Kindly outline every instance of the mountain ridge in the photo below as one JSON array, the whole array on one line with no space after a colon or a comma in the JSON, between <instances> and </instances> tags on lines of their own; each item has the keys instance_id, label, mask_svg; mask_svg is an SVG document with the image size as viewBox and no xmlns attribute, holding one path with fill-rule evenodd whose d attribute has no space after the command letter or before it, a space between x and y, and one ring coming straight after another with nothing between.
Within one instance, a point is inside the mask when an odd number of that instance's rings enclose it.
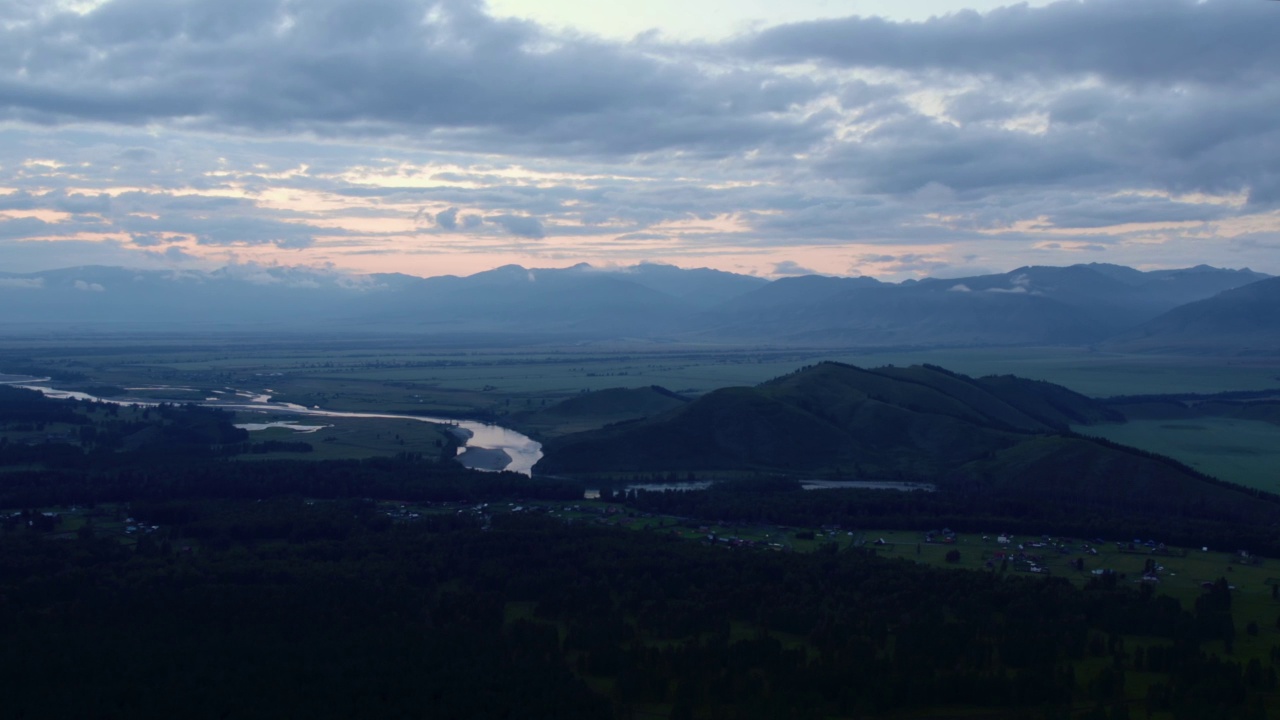
<instances>
[{"instance_id":1,"label":"mountain ridge","mask_svg":"<svg viewBox=\"0 0 1280 720\"><path fill-rule=\"evenodd\" d=\"M819 347L912 347L1046 345L1091 345L1104 343L1181 306L1267 279L1258 272L1198 266L1175 270L1142 271L1115 265L1027 266L1004 273L888 284L868 277L797 276L772 280L705 268L687 269L652 262L628 267L527 268L512 264L466 276L447 275L425 278L396 273L353 275L330 270L279 266L235 265L208 272L84 266L33 273L0 272L0 301L19 310L0 321L5 329L53 326L148 329L257 329L336 330L428 335L505 334L522 337L554 337L564 341L622 340Z\"/></svg>"}]
</instances>

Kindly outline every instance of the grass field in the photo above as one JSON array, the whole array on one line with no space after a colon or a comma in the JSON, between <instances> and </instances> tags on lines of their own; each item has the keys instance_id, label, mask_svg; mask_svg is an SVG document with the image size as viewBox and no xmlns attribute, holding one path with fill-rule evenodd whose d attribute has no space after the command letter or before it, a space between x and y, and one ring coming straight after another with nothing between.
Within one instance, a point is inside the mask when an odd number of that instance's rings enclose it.
<instances>
[{"instance_id":1,"label":"grass field","mask_svg":"<svg viewBox=\"0 0 1280 720\"><path fill-rule=\"evenodd\" d=\"M1172 457L1202 472L1227 481L1280 494L1280 426L1265 422L1213 417L1175 420L1132 420L1123 424L1096 425L1076 428L1077 432L1104 437L1115 442Z\"/></svg>"},{"instance_id":2,"label":"grass field","mask_svg":"<svg viewBox=\"0 0 1280 720\"><path fill-rule=\"evenodd\" d=\"M390 456L402 452L421 453L429 457L436 457L451 440L443 426L411 420L371 418L334 418L300 417L297 424L305 426L324 425L322 429L312 432L299 432L283 426L251 431L249 440L255 444L270 440L310 443L314 449L311 453L284 452L243 455L237 457L241 460L274 459L325 460L330 459L359 459ZM238 413L236 422L247 423L287 419L280 415L265 416L254 413Z\"/></svg>"},{"instance_id":3,"label":"grass field","mask_svg":"<svg viewBox=\"0 0 1280 720\"><path fill-rule=\"evenodd\" d=\"M1054 382L1092 396L1263 389L1280 386L1280 359L1179 357L1099 353L1080 348L983 348L861 352L835 350L653 345L644 343L577 347L442 347L411 338L170 338L32 339L0 338L0 372L16 367L36 367L52 373L74 373L85 378L77 382L128 387L178 386L203 390L230 387L258 392L269 390L294 401L335 409L358 410L501 413L589 390L657 385L692 396L725 386L754 384L826 359L870 367L930 363L970 375L1011 374Z\"/></svg>"}]
</instances>

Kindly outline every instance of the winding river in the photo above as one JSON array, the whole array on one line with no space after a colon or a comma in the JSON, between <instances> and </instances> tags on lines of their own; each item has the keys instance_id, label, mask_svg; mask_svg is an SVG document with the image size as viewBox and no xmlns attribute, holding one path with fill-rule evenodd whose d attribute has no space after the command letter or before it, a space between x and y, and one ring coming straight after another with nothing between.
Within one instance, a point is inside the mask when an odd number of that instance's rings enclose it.
<instances>
[{"instance_id":1,"label":"winding river","mask_svg":"<svg viewBox=\"0 0 1280 720\"><path fill-rule=\"evenodd\" d=\"M227 400L215 400L198 403L203 406L240 411L338 418L359 418L404 419L449 426L452 431L465 441L458 458L462 464L475 469L490 471L509 471L531 475L533 465L542 457L541 444L513 430L496 425L475 421L411 415L333 411L307 407L291 403L273 402L269 395L248 393L243 391L232 391ZM49 397L88 400L125 405L157 405L159 401L101 398L82 392L62 390L43 385L50 378L41 378L5 375L0 372L0 383L39 391Z\"/></svg>"}]
</instances>

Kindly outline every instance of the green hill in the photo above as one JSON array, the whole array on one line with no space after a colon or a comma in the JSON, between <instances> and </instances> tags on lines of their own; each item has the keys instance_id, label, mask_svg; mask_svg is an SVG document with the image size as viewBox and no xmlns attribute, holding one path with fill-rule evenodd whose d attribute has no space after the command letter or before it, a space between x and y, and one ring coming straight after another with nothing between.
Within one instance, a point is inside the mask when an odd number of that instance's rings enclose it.
<instances>
[{"instance_id":1,"label":"green hill","mask_svg":"<svg viewBox=\"0 0 1280 720\"><path fill-rule=\"evenodd\" d=\"M1114 413L1088 398L1049 384L1006 378L973 379L931 366L869 370L836 363L824 363L748 388L723 388L659 415L588 432L574 433L548 442L538 471L548 473L755 470L840 473L857 476L931 478L1020 443L1028 433L1054 432L1069 424L1115 418Z\"/></svg>"},{"instance_id":2,"label":"green hill","mask_svg":"<svg viewBox=\"0 0 1280 720\"><path fill-rule=\"evenodd\" d=\"M612 424L659 415L688 403L689 399L659 386L637 388L615 388L583 393L538 410L513 414L508 420L522 431L544 437L550 437L599 428Z\"/></svg>"},{"instance_id":3,"label":"green hill","mask_svg":"<svg viewBox=\"0 0 1280 720\"><path fill-rule=\"evenodd\" d=\"M655 416L549 439L536 469L539 474L763 472L801 476L923 481L933 483L948 497L999 516L1032 517L1038 512L1079 513L1084 517L1132 516L1237 521L1275 520L1277 506L1273 499L1212 479L1166 457L1071 433L1066 426L1124 419L1114 409L1060 386L1008 376L971 378L931 366L869 369L824 362L756 386L720 389Z\"/></svg>"}]
</instances>

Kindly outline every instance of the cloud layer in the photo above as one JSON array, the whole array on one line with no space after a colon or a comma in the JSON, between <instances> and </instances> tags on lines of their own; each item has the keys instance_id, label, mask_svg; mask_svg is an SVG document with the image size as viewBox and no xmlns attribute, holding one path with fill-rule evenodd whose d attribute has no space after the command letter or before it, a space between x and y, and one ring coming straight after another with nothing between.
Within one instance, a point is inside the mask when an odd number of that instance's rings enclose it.
<instances>
[{"instance_id":1,"label":"cloud layer","mask_svg":"<svg viewBox=\"0 0 1280 720\"><path fill-rule=\"evenodd\" d=\"M1093 0L959 12L918 23L856 17L783 25L719 42L668 43L651 35L620 43L493 17L469 0L106 0L86 11L54 3L7 2L0 13L0 263L20 270L110 259L156 264L258 260L433 273L516 262L556 264L657 259L779 275L807 271L897 276L1098 260L1150 266L1208 263L1280 272L1280 79L1279 4L1238 0Z\"/></svg>"}]
</instances>

